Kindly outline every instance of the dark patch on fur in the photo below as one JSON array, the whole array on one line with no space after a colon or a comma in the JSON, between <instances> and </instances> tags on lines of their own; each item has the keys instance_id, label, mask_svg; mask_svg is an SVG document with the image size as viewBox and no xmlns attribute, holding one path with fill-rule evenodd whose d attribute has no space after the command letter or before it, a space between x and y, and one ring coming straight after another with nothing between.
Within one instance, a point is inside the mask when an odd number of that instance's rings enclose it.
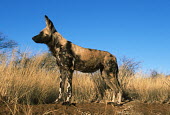
<instances>
[{"instance_id":1,"label":"dark patch on fur","mask_svg":"<svg viewBox=\"0 0 170 115\"><path fill-rule=\"evenodd\" d=\"M58 66L62 66L60 68L66 69L67 70L71 69L73 65L72 60L73 62L73 53L71 49L71 42L68 41L65 46L61 46L60 49L59 53L58 51L59 59L57 62Z\"/></svg>"}]
</instances>

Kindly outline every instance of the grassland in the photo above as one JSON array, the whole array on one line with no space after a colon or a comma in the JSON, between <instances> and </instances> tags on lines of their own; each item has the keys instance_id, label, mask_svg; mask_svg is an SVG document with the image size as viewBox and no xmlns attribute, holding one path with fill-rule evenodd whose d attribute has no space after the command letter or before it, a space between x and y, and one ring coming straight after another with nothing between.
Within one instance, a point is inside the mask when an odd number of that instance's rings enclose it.
<instances>
[{"instance_id":1,"label":"grassland","mask_svg":"<svg viewBox=\"0 0 170 115\"><path fill-rule=\"evenodd\" d=\"M55 65L55 59L47 54L46 53L33 56L28 56L27 54L23 54L19 56L14 53L10 57L10 58L4 55L0 57L0 106L4 105L8 106L12 114L15 114L14 110L11 110L9 105L15 105L20 104L31 105L40 104L51 103L58 97L59 81L59 73L57 67L53 67L52 65ZM137 72L133 74L127 74L128 71L122 66L119 72L119 78L124 94L124 100L137 100L143 102L154 103L152 102L166 103L170 103L170 77L166 77L162 74L157 77L146 77L147 75L141 72ZM96 97L97 93L96 87L99 87L104 90L106 86L98 72L91 74L84 74L79 72L75 72L73 78L73 93L72 102L77 103L88 103ZM103 102L109 101L111 94L110 90L105 91L105 96Z\"/></svg>"}]
</instances>

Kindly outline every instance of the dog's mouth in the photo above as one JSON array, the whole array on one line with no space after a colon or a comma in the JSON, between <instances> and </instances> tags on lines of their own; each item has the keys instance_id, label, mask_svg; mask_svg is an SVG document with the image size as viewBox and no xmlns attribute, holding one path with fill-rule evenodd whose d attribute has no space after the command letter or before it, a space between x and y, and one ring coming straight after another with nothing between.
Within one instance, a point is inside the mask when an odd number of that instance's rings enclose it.
<instances>
[{"instance_id":1,"label":"dog's mouth","mask_svg":"<svg viewBox=\"0 0 170 115\"><path fill-rule=\"evenodd\" d=\"M34 36L32 39L33 41L37 43L41 43L40 40L38 40L37 36Z\"/></svg>"}]
</instances>

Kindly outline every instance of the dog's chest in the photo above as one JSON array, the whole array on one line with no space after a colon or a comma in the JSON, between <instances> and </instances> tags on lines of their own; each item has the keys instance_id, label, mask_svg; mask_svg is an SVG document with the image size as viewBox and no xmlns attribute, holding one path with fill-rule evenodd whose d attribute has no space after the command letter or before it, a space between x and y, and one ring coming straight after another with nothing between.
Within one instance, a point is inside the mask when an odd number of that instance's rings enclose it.
<instances>
[{"instance_id":1,"label":"dog's chest","mask_svg":"<svg viewBox=\"0 0 170 115\"><path fill-rule=\"evenodd\" d=\"M68 50L63 48L64 49L59 48L61 49L57 49L56 55L55 55L57 63L57 65L61 67L62 68L68 69L73 67L73 57L71 53L72 52Z\"/></svg>"}]
</instances>

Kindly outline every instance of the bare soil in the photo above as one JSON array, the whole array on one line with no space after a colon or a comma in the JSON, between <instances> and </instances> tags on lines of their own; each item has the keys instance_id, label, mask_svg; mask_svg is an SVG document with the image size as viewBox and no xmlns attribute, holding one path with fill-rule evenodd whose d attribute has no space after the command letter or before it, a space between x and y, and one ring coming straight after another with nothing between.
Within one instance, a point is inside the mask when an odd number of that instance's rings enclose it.
<instances>
[{"instance_id":1,"label":"bare soil","mask_svg":"<svg viewBox=\"0 0 170 115\"><path fill-rule=\"evenodd\" d=\"M116 114L121 115L162 115L170 115L170 104L152 103L144 103L137 101L132 101L130 102L124 103L123 105L119 106L110 105L103 103L78 103L75 105L68 106L59 104L50 104L32 105L10 105L0 104L0 115L9 115L13 114L20 115L28 114L37 115L79 115L104 115L112 115Z\"/></svg>"}]
</instances>

